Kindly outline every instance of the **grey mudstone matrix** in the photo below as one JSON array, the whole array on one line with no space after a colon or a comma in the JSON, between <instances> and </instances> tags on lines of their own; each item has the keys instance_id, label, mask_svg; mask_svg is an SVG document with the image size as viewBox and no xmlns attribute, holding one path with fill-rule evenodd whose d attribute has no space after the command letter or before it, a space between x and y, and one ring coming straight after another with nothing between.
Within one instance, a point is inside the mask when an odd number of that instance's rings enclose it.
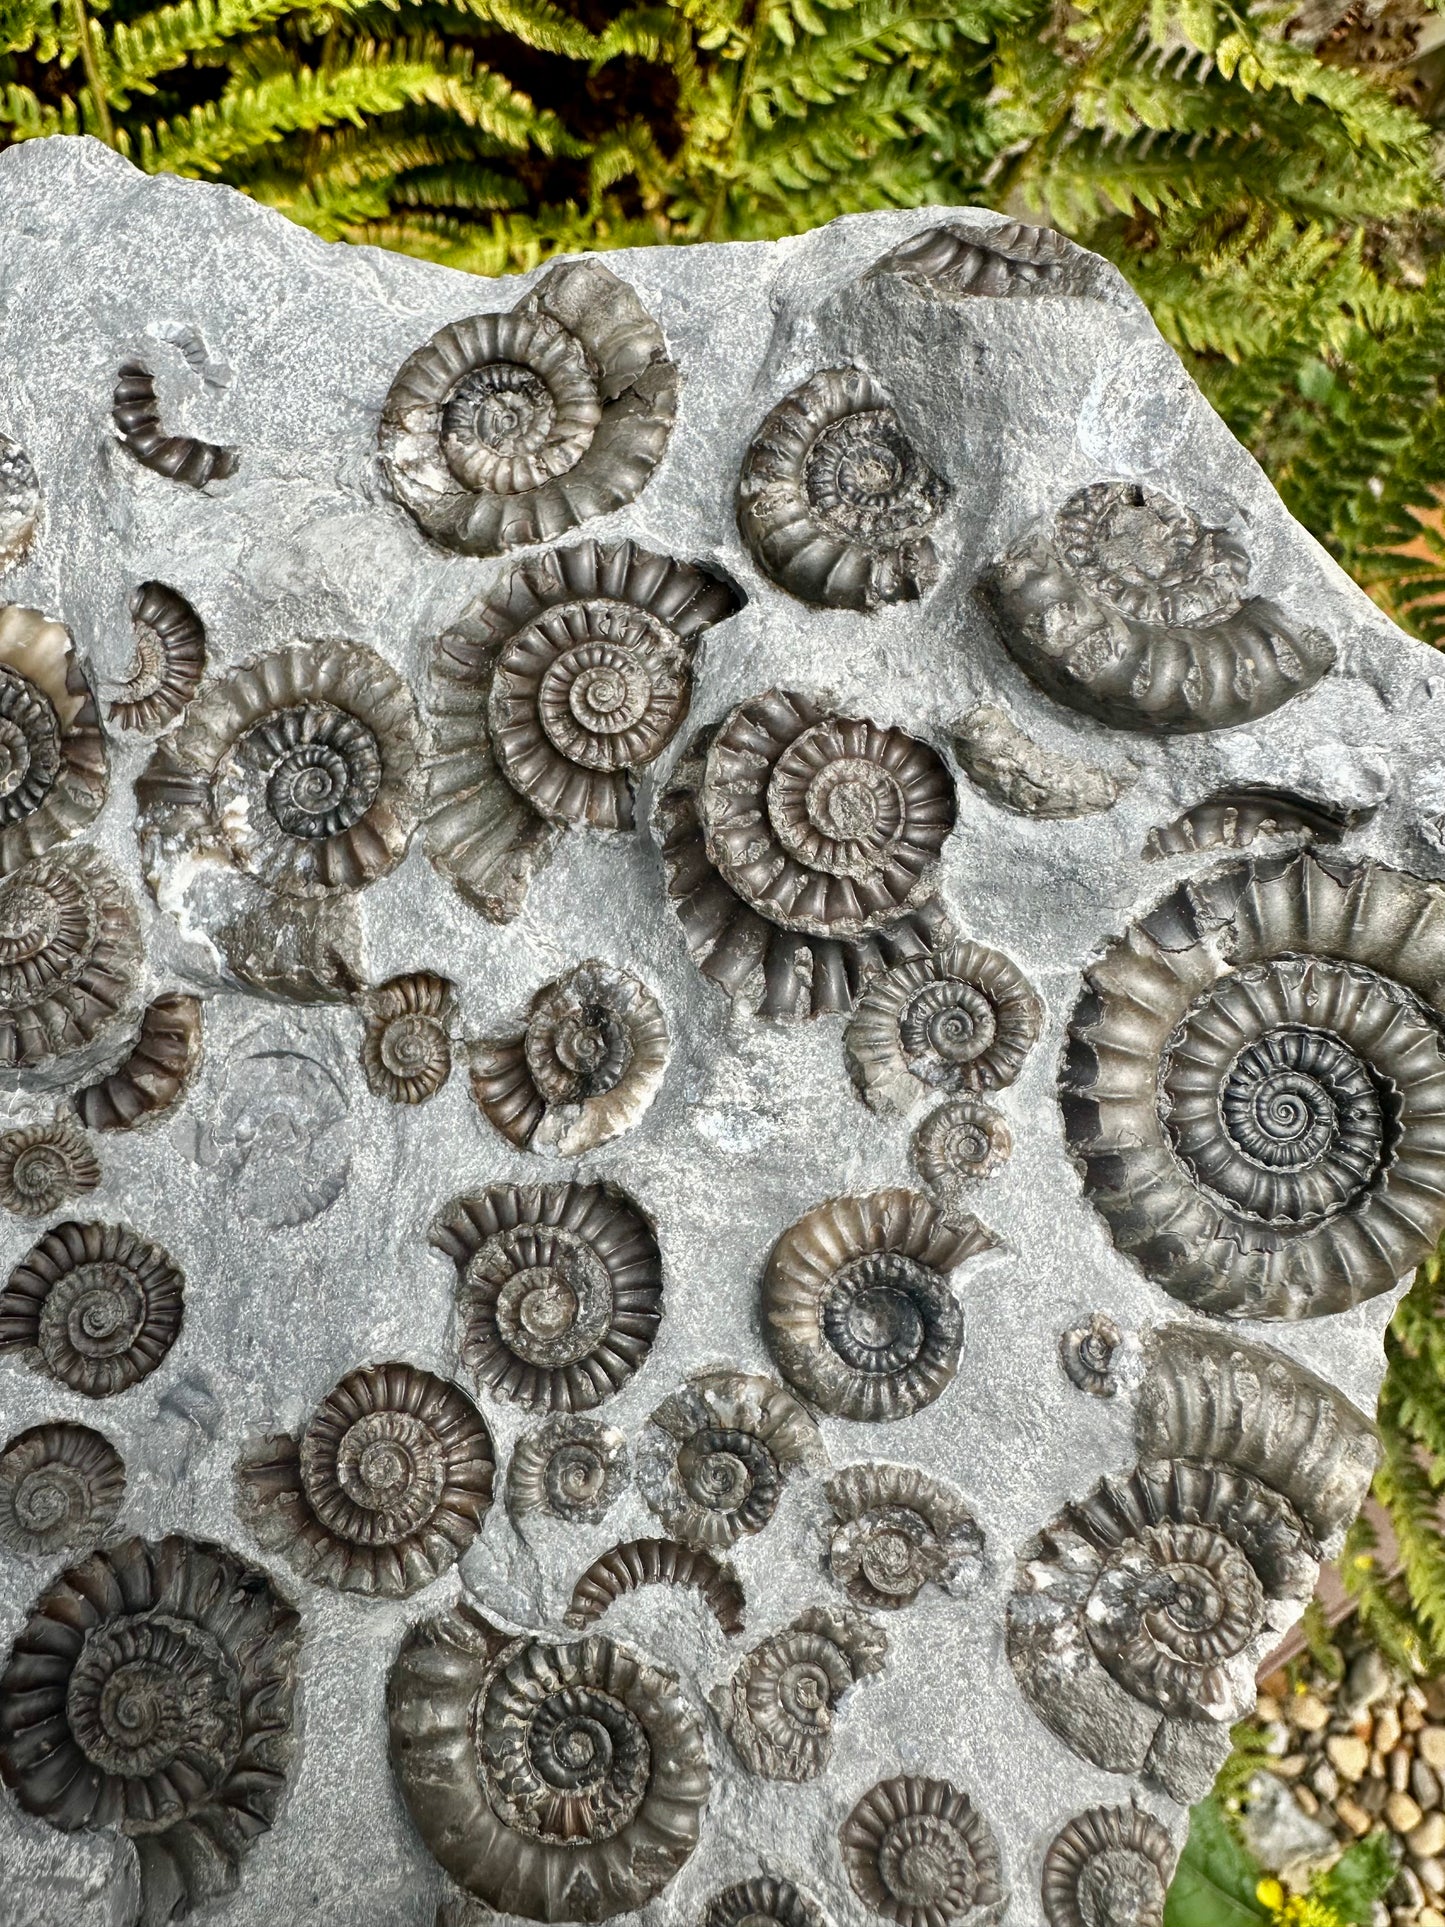
<instances>
[{"instance_id":1,"label":"grey mudstone matrix","mask_svg":"<svg viewBox=\"0 0 1445 1927\"><path fill-rule=\"evenodd\" d=\"M1369 1482L1381 1334L1399 1286L1445 1225L1445 677L1296 528L1111 269L1051 234L954 209L860 217L780 245L624 252L500 284L314 239L225 189L144 177L94 144L56 140L0 155L0 1419L0 1917L8 1927L148 1927L190 1914L240 1927L399 1927L634 1917L654 1927L1156 1927L1185 1815Z\"/></svg>"}]
</instances>

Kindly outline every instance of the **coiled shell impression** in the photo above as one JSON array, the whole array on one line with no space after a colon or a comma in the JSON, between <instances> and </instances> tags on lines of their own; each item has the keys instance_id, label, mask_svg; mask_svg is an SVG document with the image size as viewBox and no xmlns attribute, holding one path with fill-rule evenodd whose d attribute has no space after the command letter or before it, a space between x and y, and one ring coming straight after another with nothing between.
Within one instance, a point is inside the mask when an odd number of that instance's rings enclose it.
<instances>
[{"instance_id":1,"label":"coiled shell impression","mask_svg":"<svg viewBox=\"0 0 1445 1927\"><path fill-rule=\"evenodd\" d=\"M627 1648L599 1635L561 1644L506 1636L465 1603L410 1630L391 1672L387 1695L392 1766L404 1800L429 1850L463 1890L502 1912L537 1921L602 1921L638 1909L665 1889L697 1845L710 1783L702 1724L672 1677Z\"/></svg>"},{"instance_id":2,"label":"coiled shell impression","mask_svg":"<svg viewBox=\"0 0 1445 1927\"><path fill-rule=\"evenodd\" d=\"M89 849L54 852L23 864L0 880L0 1067L21 1071L43 1070L109 1036L129 1015L142 961L137 912L132 898L111 866Z\"/></svg>"},{"instance_id":3,"label":"coiled shell impression","mask_svg":"<svg viewBox=\"0 0 1445 1927\"><path fill-rule=\"evenodd\" d=\"M439 1093L450 1075L452 1064L452 1032L455 1016L455 986L447 979L427 970L396 977L360 993L357 999L366 1021L360 1058L369 1088L378 1096L403 1105L418 1105Z\"/></svg>"},{"instance_id":4,"label":"coiled shell impression","mask_svg":"<svg viewBox=\"0 0 1445 1927\"><path fill-rule=\"evenodd\" d=\"M144 1011L135 1045L114 1073L73 1093L72 1101L76 1114L87 1129L106 1132L145 1127L167 1115L184 1097L202 1059L202 1000L185 993L169 993L154 1000Z\"/></svg>"},{"instance_id":5,"label":"coiled shell impression","mask_svg":"<svg viewBox=\"0 0 1445 1927\"><path fill-rule=\"evenodd\" d=\"M38 477L26 450L9 436L0 434L0 572L13 567L25 558L33 543L40 524L41 498Z\"/></svg>"},{"instance_id":6,"label":"coiled shell impression","mask_svg":"<svg viewBox=\"0 0 1445 1927\"><path fill-rule=\"evenodd\" d=\"M1116 1368L1123 1337L1118 1325L1104 1313L1095 1313L1087 1324L1068 1329L1060 1336L1060 1360L1066 1375L1077 1388L1094 1396L1105 1398L1114 1397L1119 1385Z\"/></svg>"},{"instance_id":7,"label":"coiled shell impression","mask_svg":"<svg viewBox=\"0 0 1445 1927\"><path fill-rule=\"evenodd\" d=\"M66 1221L49 1229L13 1269L0 1296L0 1354L16 1353L32 1368L89 1397L100 1398L127 1390L156 1369L177 1338L182 1320L184 1278L161 1247L122 1226Z\"/></svg>"},{"instance_id":8,"label":"coiled shell impression","mask_svg":"<svg viewBox=\"0 0 1445 1927\"><path fill-rule=\"evenodd\" d=\"M874 1421L899 1420L933 1402L955 1377L963 1345L963 1313L950 1287L950 1274L968 1259L993 1247L995 1240L976 1219L949 1220L922 1195L897 1188L862 1197L841 1197L815 1207L780 1236L768 1260L761 1289L765 1339L785 1378L805 1399L836 1417Z\"/></svg>"},{"instance_id":9,"label":"coiled shell impression","mask_svg":"<svg viewBox=\"0 0 1445 1927\"><path fill-rule=\"evenodd\" d=\"M858 1605L891 1611L911 1605L926 1585L935 1584L954 1594L965 1592L983 1570L984 1536L961 1494L913 1466L866 1462L845 1468L829 1480L825 1492L835 1520L829 1543L828 1564L832 1577Z\"/></svg>"},{"instance_id":10,"label":"coiled shell impression","mask_svg":"<svg viewBox=\"0 0 1445 1927\"><path fill-rule=\"evenodd\" d=\"M237 1467L237 1509L264 1548L280 1553L304 1578L336 1588L382 1598L408 1597L451 1567L477 1534L492 1499L494 1455L483 1417L460 1388L418 1368L394 1361L349 1372L321 1401L301 1436L275 1435L243 1455Z\"/></svg>"},{"instance_id":11,"label":"coiled shell impression","mask_svg":"<svg viewBox=\"0 0 1445 1927\"><path fill-rule=\"evenodd\" d=\"M921 459L882 388L862 369L844 368L819 371L777 404L762 422L745 455L738 485L738 520L743 539L761 569L782 588L804 602L827 608L872 609L882 602L917 600L938 577L938 559L928 532L949 495L948 485Z\"/></svg>"},{"instance_id":12,"label":"coiled shell impression","mask_svg":"<svg viewBox=\"0 0 1445 1927\"><path fill-rule=\"evenodd\" d=\"M131 1538L64 1572L34 1604L0 1678L0 1775L23 1808L63 1832L113 1830L131 1838L139 1866L142 1922L160 1926L235 1890L244 1853L276 1820L294 1748L292 1711L300 1621L266 1575L219 1546L174 1536L157 1541Z\"/></svg>"},{"instance_id":13,"label":"coiled shell impression","mask_svg":"<svg viewBox=\"0 0 1445 1927\"><path fill-rule=\"evenodd\" d=\"M61 1111L50 1122L0 1133L0 1204L17 1215L39 1219L95 1189L101 1181L101 1169L90 1143L74 1118Z\"/></svg>"},{"instance_id":14,"label":"coiled shell impression","mask_svg":"<svg viewBox=\"0 0 1445 1927\"><path fill-rule=\"evenodd\" d=\"M139 463L159 474L200 490L212 481L226 478L236 472L240 460L237 450L190 437L167 434L162 427L160 406L153 376L145 363L131 358L120 367L114 387L112 417L119 439Z\"/></svg>"},{"instance_id":15,"label":"coiled shell impression","mask_svg":"<svg viewBox=\"0 0 1445 1927\"><path fill-rule=\"evenodd\" d=\"M952 301L983 299L1093 298L1131 309L1137 304L1115 269L1100 257L1081 248L1056 231L1002 219L992 226L974 221L959 221L924 230L880 259L870 271L870 276L894 275L904 277L922 291Z\"/></svg>"},{"instance_id":16,"label":"coiled shell impression","mask_svg":"<svg viewBox=\"0 0 1445 1927\"><path fill-rule=\"evenodd\" d=\"M770 1876L763 1876L739 1883L714 1896L706 1905L699 1927L827 1927L822 1914L814 1903L803 1895L790 1881Z\"/></svg>"},{"instance_id":17,"label":"coiled shell impression","mask_svg":"<svg viewBox=\"0 0 1445 1927\"><path fill-rule=\"evenodd\" d=\"M914 1167L929 1190L951 1214L959 1210L970 1186L995 1174L1012 1154L1013 1136L1006 1121L993 1107L974 1096L956 1098L930 1113L915 1131L912 1147Z\"/></svg>"},{"instance_id":18,"label":"coiled shell impression","mask_svg":"<svg viewBox=\"0 0 1445 1927\"><path fill-rule=\"evenodd\" d=\"M774 1516L788 1478L801 1469L823 1465L827 1457L814 1420L789 1392L765 1377L728 1372L697 1376L653 1412L638 1457L638 1486L671 1535L694 1544L720 1548L762 1530Z\"/></svg>"},{"instance_id":19,"label":"coiled shell impression","mask_svg":"<svg viewBox=\"0 0 1445 1927\"><path fill-rule=\"evenodd\" d=\"M108 759L93 694L66 627L32 608L0 604L0 871L8 872L76 835L93 820L105 803L109 782Z\"/></svg>"},{"instance_id":20,"label":"coiled shell impression","mask_svg":"<svg viewBox=\"0 0 1445 1927\"><path fill-rule=\"evenodd\" d=\"M1158 1821L1137 1806L1092 1808L1069 1821L1052 1842L1045 1856L1041 1895L1049 1927L1162 1927L1167 1889L1174 1870L1175 1852L1168 1834Z\"/></svg>"},{"instance_id":21,"label":"coiled shell impression","mask_svg":"<svg viewBox=\"0 0 1445 1927\"><path fill-rule=\"evenodd\" d=\"M156 580L140 584L131 598L130 611L134 640L134 657L116 696L108 702L108 718L129 730L152 731L161 729L183 713L200 686L206 668L207 650L205 626L193 606L176 590Z\"/></svg>"},{"instance_id":22,"label":"coiled shell impression","mask_svg":"<svg viewBox=\"0 0 1445 1927\"><path fill-rule=\"evenodd\" d=\"M744 1594L732 1568L700 1548L684 1546L676 1540L651 1538L627 1541L610 1549L590 1565L575 1584L566 1618L567 1625L581 1631L604 1615L618 1598L644 1587L663 1585L692 1590L712 1614L725 1636L740 1635L744 1629Z\"/></svg>"},{"instance_id":23,"label":"coiled shell impression","mask_svg":"<svg viewBox=\"0 0 1445 1927\"><path fill-rule=\"evenodd\" d=\"M38 1559L92 1547L106 1532L120 1512L125 1490L125 1470L119 1453L98 1431L65 1421L39 1424L11 1438L0 1452L0 1545L21 1556Z\"/></svg>"},{"instance_id":24,"label":"coiled shell impression","mask_svg":"<svg viewBox=\"0 0 1445 1927\"><path fill-rule=\"evenodd\" d=\"M537 1516L570 1524L591 1524L600 1521L628 1484L628 1456L624 1434L594 1419L577 1416L556 1416L517 1440L508 1469L507 1506L515 1520L522 1521Z\"/></svg>"},{"instance_id":25,"label":"coiled shell impression","mask_svg":"<svg viewBox=\"0 0 1445 1927\"><path fill-rule=\"evenodd\" d=\"M1119 728L1164 733L1214 730L1257 720L1313 686L1334 665L1335 645L1319 631L1296 628L1273 603L1248 595L1249 556L1237 536L1205 525L1192 511L1135 482L1094 482L1070 497L1051 519L1024 533L979 585L998 618L1004 643L1026 673L1061 702Z\"/></svg>"},{"instance_id":26,"label":"coiled shell impression","mask_svg":"<svg viewBox=\"0 0 1445 1927\"><path fill-rule=\"evenodd\" d=\"M969 1796L945 1781L902 1775L877 1784L858 1801L839 1832L844 1866L856 1895L877 1914L904 1927L951 1927L956 1921L970 1927L990 1927L1001 1918L1007 1900L999 1851L993 1833Z\"/></svg>"},{"instance_id":27,"label":"coiled shell impression","mask_svg":"<svg viewBox=\"0 0 1445 1927\"><path fill-rule=\"evenodd\" d=\"M719 1716L737 1753L749 1770L762 1778L799 1783L819 1777L831 1757L833 1724L839 1703L858 1681L882 1674L888 1643L880 1628L864 1614L849 1608L812 1608L749 1651L718 1698Z\"/></svg>"}]
</instances>

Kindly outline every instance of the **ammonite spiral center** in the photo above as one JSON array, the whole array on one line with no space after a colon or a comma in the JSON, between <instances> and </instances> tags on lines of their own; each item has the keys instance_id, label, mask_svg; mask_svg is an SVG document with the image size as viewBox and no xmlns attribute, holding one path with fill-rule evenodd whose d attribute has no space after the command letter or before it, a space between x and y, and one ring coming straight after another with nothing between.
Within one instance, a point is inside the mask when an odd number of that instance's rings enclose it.
<instances>
[{"instance_id":1,"label":"ammonite spiral center","mask_svg":"<svg viewBox=\"0 0 1445 1927\"><path fill-rule=\"evenodd\" d=\"M287 836L317 841L340 835L360 821L376 800L384 776L380 747L373 732L355 716L322 704L310 704L262 724L253 733L260 766L266 770L266 805L275 824Z\"/></svg>"},{"instance_id":2,"label":"ammonite spiral center","mask_svg":"<svg viewBox=\"0 0 1445 1927\"><path fill-rule=\"evenodd\" d=\"M562 649L547 665L536 685L536 713L546 737L561 756L582 768L606 772L638 767L652 761L673 735L686 709L688 697L685 660L671 631L648 613L602 603L577 605L571 612L574 622L585 627L586 639ZM510 644L506 660L520 659L541 631L524 631ZM549 615L556 624L567 611L554 609Z\"/></svg>"},{"instance_id":3,"label":"ammonite spiral center","mask_svg":"<svg viewBox=\"0 0 1445 1927\"><path fill-rule=\"evenodd\" d=\"M53 1196L59 1188L65 1186L70 1174L70 1165L63 1149L55 1144L39 1143L27 1147L16 1156L10 1171L10 1185L23 1197L40 1199Z\"/></svg>"},{"instance_id":4,"label":"ammonite spiral center","mask_svg":"<svg viewBox=\"0 0 1445 1927\"><path fill-rule=\"evenodd\" d=\"M804 474L804 488L816 516L834 533L868 545L887 546L924 529L937 511L937 486L903 435L890 410L869 410L851 414L821 430L809 453Z\"/></svg>"},{"instance_id":5,"label":"ammonite spiral center","mask_svg":"<svg viewBox=\"0 0 1445 1927\"><path fill-rule=\"evenodd\" d=\"M378 1048L381 1061L387 1071L398 1078L413 1078L429 1070L449 1051L445 1029L434 1018L418 1013L410 1013L392 1019L385 1025L380 1037Z\"/></svg>"},{"instance_id":6,"label":"ammonite spiral center","mask_svg":"<svg viewBox=\"0 0 1445 1927\"><path fill-rule=\"evenodd\" d=\"M634 1820L647 1794L652 1768L652 1750L644 1726L630 1708L600 1686L584 1683L548 1687L534 1677L521 1682L512 1668L489 1692L480 1710L479 1737L489 1799L506 1826L541 1841L572 1846L611 1839Z\"/></svg>"},{"instance_id":7,"label":"ammonite spiral center","mask_svg":"<svg viewBox=\"0 0 1445 1927\"><path fill-rule=\"evenodd\" d=\"M779 1696L787 1712L797 1724L815 1730L822 1730L831 1725L831 1711L833 1684L826 1669L816 1662L803 1660L786 1667L779 1682Z\"/></svg>"},{"instance_id":8,"label":"ammonite spiral center","mask_svg":"<svg viewBox=\"0 0 1445 1927\"><path fill-rule=\"evenodd\" d=\"M578 1263L571 1254L562 1249L552 1262L529 1265L510 1275L497 1297L495 1319L502 1341L511 1352L533 1365L553 1367L574 1363L591 1353L609 1328L612 1310L611 1292L601 1267Z\"/></svg>"},{"instance_id":9,"label":"ammonite spiral center","mask_svg":"<svg viewBox=\"0 0 1445 1927\"><path fill-rule=\"evenodd\" d=\"M73 1736L88 1760L103 1772L127 1780L165 1772L168 1784L159 1792L157 1807L201 1803L229 1771L240 1741L239 1693L231 1664L214 1636L202 1626L157 1611L107 1619L90 1631L71 1672L66 1694L66 1718Z\"/></svg>"},{"instance_id":10,"label":"ammonite spiral center","mask_svg":"<svg viewBox=\"0 0 1445 1927\"><path fill-rule=\"evenodd\" d=\"M761 1530L776 1509L782 1494L782 1477L776 1461L764 1442L745 1432L719 1427L702 1431L683 1441L677 1455L677 1474L685 1493L704 1509L735 1515L746 1530Z\"/></svg>"},{"instance_id":11,"label":"ammonite spiral center","mask_svg":"<svg viewBox=\"0 0 1445 1927\"><path fill-rule=\"evenodd\" d=\"M1156 1577L1140 1589L1149 1600L1143 1620L1154 1643L1188 1664L1231 1657L1242 1652L1263 1621L1263 1595L1257 1577L1244 1554L1224 1537L1203 1528L1152 1527L1145 1540L1158 1563Z\"/></svg>"},{"instance_id":12,"label":"ammonite spiral center","mask_svg":"<svg viewBox=\"0 0 1445 1927\"><path fill-rule=\"evenodd\" d=\"M1323 1032L1293 1026L1279 1029L1238 1053L1219 1094L1222 1124L1242 1154L1273 1171L1301 1172L1335 1153L1355 1174L1355 1183L1341 1186L1340 1203L1346 1202L1372 1174L1385 1133L1379 1097L1369 1071L1342 1041Z\"/></svg>"},{"instance_id":13,"label":"ammonite spiral center","mask_svg":"<svg viewBox=\"0 0 1445 1927\"><path fill-rule=\"evenodd\" d=\"M852 1261L834 1275L822 1304L821 1322L827 1341L852 1369L869 1374L892 1374L912 1365L924 1351L928 1337L928 1321L912 1275L916 1268L896 1254L879 1254Z\"/></svg>"},{"instance_id":14,"label":"ammonite spiral center","mask_svg":"<svg viewBox=\"0 0 1445 1927\"><path fill-rule=\"evenodd\" d=\"M40 1535L52 1533L66 1521L83 1519L89 1510L89 1496L84 1478L74 1467L49 1463L30 1472L17 1483L10 1500L16 1522L25 1530Z\"/></svg>"},{"instance_id":15,"label":"ammonite spiral center","mask_svg":"<svg viewBox=\"0 0 1445 1927\"><path fill-rule=\"evenodd\" d=\"M1057 537L1072 570L1103 599L1125 615L1148 623L1218 621L1238 609L1241 597L1233 567L1217 565L1214 531L1206 529L1189 511L1165 497L1143 489L1105 483L1079 492L1059 511Z\"/></svg>"},{"instance_id":16,"label":"ammonite spiral center","mask_svg":"<svg viewBox=\"0 0 1445 1927\"><path fill-rule=\"evenodd\" d=\"M65 1362L75 1356L91 1361L116 1358L129 1352L146 1327L147 1305L144 1289L135 1274L119 1263L102 1260L78 1265L54 1284L40 1311L38 1339L39 1349L60 1376Z\"/></svg>"},{"instance_id":17,"label":"ammonite spiral center","mask_svg":"<svg viewBox=\"0 0 1445 1927\"><path fill-rule=\"evenodd\" d=\"M461 480L474 487L479 454L512 461L544 450L557 425L557 407L547 383L523 364L499 361L465 374L444 407L441 420L441 445L449 465Z\"/></svg>"},{"instance_id":18,"label":"ammonite spiral center","mask_svg":"<svg viewBox=\"0 0 1445 1927\"><path fill-rule=\"evenodd\" d=\"M828 753L819 761L820 745L811 739L828 730L826 723L798 738L777 761L768 785L769 820L783 847L807 867L840 876L867 878L881 870L905 826L906 805L902 790L890 770L867 758Z\"/></svg>"},{"instance_id":19,"label":"ammonite spiral center","mask_svg":"<svg viewBox=\"0 0 1445 1927\"><path fill-rule=\"evenodd\" d=\"M988 998L973 986L956 978L926 984L910 1001L901 1015L899 1029L902 1046L911 1063L935 1059L950 1068L973 1063L993 1046L998 1030L996 1014ZM987 1142L976 1132L982 1147L978 1155L987 1155Z\"/></svg>"},{"instance_id":20,"label":"ammonite spiral center","mask_svg":"<svg viewBox=\"0 0 1445 1927\"><path fill-rule=\"evenodd\" d=\"M556 1447L548 1462L546 1472L546 1486L549 1498L560 1511L593 1506L601 1497L607 1485L607 1466L599 1454L582 1442L570 1442Z\"/></svg>"},{"instance_id":21,"label":"ammonite spiral center","mask_svg":"<svg viewBox=\"0 0 1445 1927\"><path fill-rule=\"evenodd\" d=\"M0 666L0 826L22 820L40 808L54 787L62 765L61 724L51 701L38 686L17 672Z\"/></svg>"},{"instance_id":22,"label":"ammonite spiral center","mask_svg":"<svg viewBox=\"0 0 1445 1927\"><path fill-rule=\"evenodd\" d=\"M1083 1927L1143 1927L1160 1917L1165 1889L1159 1866L1145 1854L1120 1846L1109 1846L1087 1858L1079 1871L1073 1898Z\"/></svg>"},{"instance_id":23,"label":"ammonite spiral center","mask_svg":"<svg viewBox=\"0 0 1445 1927\"><path fill-rule=\"evenodd\" d=\"M862 1574L869 1586L879 1593L888 1596L909 1596L917 1590L925 1570L922 1554L927 1540L926 1528L918 1520L911 1534L899 1520L875 1524L863 1541L860 1560Z\"/></svg>"},{"instance_id":24,"label":"ammonite spiral center","mask_svg":"<svg viewBox=\"0 0 1445 1927\"><path fill-rule=\"evenodd\" d=\"M889 1826L879 1844L877 1858L878 1878L891 1898L908 1906L962 1909L970 1904L976 1887L971 1853L958 1832L938 1815L909 1815Z\"/></svg>"},{"instance_id":25,"label":"ammonite spiral center","mask_svg":"<svg viewBox=\"0 0 1445 1927\"><path fill-rule=\"evenodd\" d=\"M14 970L42 956L61 936L65 921L64 906L51 892L34 885L13 881L0 887L0 969Z\"/></svg>"},{"instance_id":26,"label":"ammonite spiral center","mask_svg":"<svg viewBox=\"0 0 1445 1927\"><path fill-rule=\"evenodd\" d=\"M334 1480L348 1500L364 1514L380 1515L368 1525L383 1527L388 1538L399 1538L418 1529L434 1514L444 1495L447 1475L446 1455L429 1427L413 1414L389 1410L371 1413L347 1427L336 1446ZM323 1492L316 1492L317 1510L343 1536L360 1537L361 1531L346 1532L346 1521L334 1517L334 1508L326 1507Z\"/></svg>"},{"instance_id":27,"label":"ammonite spiral center","mask_svg":"<svg viewBox=\"0 0 1445 1927\"><path fill-rule=\"evenodd\" d=\"M539 1013L527 1028L525 1047L529 1069L544 1098L551 1104L579 1103L614 1090L626 1075L634 1056L631 1032L619 1013L602 1003L571 1003L558 1008L556 1003Z\"/></svg>"}]
</instances>

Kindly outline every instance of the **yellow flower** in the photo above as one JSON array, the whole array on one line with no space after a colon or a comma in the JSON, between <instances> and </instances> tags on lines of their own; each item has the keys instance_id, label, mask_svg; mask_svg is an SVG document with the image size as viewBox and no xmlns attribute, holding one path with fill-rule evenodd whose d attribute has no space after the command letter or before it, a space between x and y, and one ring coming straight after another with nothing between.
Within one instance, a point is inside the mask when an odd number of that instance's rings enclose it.
<instances>
[{"instance_id":1,"label":"yellow flower","mask_svg":"<svg viewBox=\"0 0 1445 1927\"><path fill-rule=\"evenodd\" d=\"M1286 1896L1279 1882L1270 1877L1259 1882L1255 1897L1269 1910L1273 1927L1341 1927L1340 1917L1334 1908L1318 1898L1303 1896Z\"/></svg>"},{"instance_id":2,"label":"yellow flower","mask_svg":"<svg viewBox=\"0 0 1445 1927\"><path fill-rule=\"evenodd\" d=\"M1256 1900L1273 1914L1278 1914L1285 1904L1286 1896L1281 1883L1271 1875L1260 1878L1256 1888Z\"/></svg>"}]
</instances>

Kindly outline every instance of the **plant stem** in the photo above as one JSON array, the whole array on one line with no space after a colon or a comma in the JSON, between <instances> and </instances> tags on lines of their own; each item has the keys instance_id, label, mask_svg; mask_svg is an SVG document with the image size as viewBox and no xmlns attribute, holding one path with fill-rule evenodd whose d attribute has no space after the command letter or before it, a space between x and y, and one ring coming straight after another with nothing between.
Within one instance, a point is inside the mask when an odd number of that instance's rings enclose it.
<instances>
[{"instance_id":1,"label":"plant stem","mask_svg":"<svg viewBox=\"0 0 1445 1927\"><path fill-rule=\"evenodd\" d=\"M96 52L90 17L84 0L74 0L78 39L82 65L91 98L100 138L109 146L115 147L115 133L106 92Z\"/></svg>"}]
</instances>

